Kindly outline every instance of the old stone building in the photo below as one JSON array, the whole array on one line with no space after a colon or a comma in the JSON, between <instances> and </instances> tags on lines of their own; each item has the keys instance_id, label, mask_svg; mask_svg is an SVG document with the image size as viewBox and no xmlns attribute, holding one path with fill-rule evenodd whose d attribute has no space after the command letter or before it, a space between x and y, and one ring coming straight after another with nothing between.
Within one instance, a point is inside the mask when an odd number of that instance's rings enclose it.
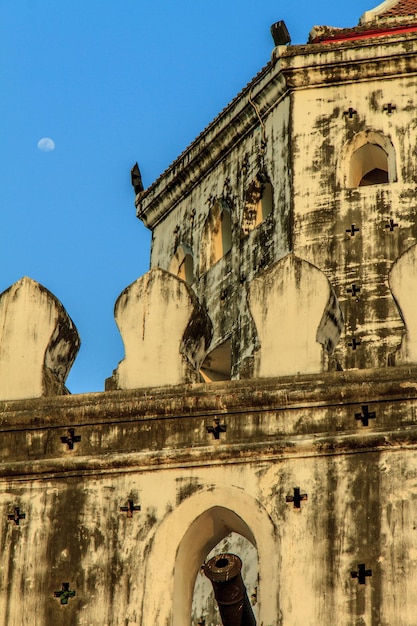
<instances>
[{"instance_id":1,"label":"old stone building","mask_svg":"<svg viewBox=\"0 0 417 626\"><path fill-rule=\"evenodd\" d=\"M115 315L125 346L125 356L106 382L106 392L70 396L64 382L80 345L76 328L60 303L37 282L25 277L0 295L0 416L2 451L0 494L0 624L11 625L214 626L220 619L205 587L201 567L212 552L227 550L242 556L244 577L258 626L412 626L417 624L417 316L417 226L416 211L417 159L417 0L388 0L365 14L354 28L314 27L307 45L289 45L285 24L276 23L271 60L149 189L135 182L137 215L153 234L150 271L124 290L116 302Z\"/></svg>"}]
</instances>

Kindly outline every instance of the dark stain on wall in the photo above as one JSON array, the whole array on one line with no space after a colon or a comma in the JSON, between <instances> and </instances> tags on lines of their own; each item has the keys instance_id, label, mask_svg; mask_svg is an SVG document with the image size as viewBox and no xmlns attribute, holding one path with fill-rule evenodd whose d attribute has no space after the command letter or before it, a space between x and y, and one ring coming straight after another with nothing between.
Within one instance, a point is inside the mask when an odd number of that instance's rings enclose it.
<instances>
[{"instance_id":1,"label":"dark stain on wall","mask_svg":"<svg viewBox=\"0 0 417 626\"><path fill-rule=\"evenodd\" d=\"M176 479L177 485L177 489L176 502L177 506L184 500L188 498L195 493L196 493L204 488L197 478L191 478L181 477Z\"/></svg>"},{"instance_id":2,"label":"dark stain on wall","mask_svg":"<svg viewBox=\"0 0 417 626\"><path fill-rule=\"evenodd\" d=\"M80 568L83 551L80 529L86 499L83 489L83 483L75 479L68 479L59 483L57 488L51 499L48 542L46 557L49 568L49 575L46 579L46 586L47 600L45 604L44 623L59 626L76 626L79 622L78 613L88 601L88 586L85 574ZM54 592L60 590L63 582L70 582L70 589L76 590L76 596L65 605L60 604L59 599L53 597Z\"/></svg>"}]
</instances>

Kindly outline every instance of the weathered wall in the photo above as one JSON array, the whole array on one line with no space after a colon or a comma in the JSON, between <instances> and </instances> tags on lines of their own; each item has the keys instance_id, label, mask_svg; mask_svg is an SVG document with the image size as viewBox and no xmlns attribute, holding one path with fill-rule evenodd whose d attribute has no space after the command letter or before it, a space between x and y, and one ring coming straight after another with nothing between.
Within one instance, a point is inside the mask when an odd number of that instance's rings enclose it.
<instances>
[{"instance_id":1,"label":"weathered wall","mask_svg":"<svg viewBox=\"0 0 417 626\"><path fill-rule=\"evenodd\" d=\"M416 124L415 115L416 76L410 70L416 60L409 53L411 41L386 40L364 47L362 42L341 46L337 52L329 52L320 72L317 66L317 56L306 48L303 65L310 68L308 88L298 88L293 97L293 131L292 135L294 183L294 252L325 272L332 284L343 309L346 327L333 357L343 369L354 367L384 366L395 361L404 331L404 326L400 311L388 286L388 273L398 257L417 242L413 200L415 185ZM392 155L392 182L353 188L349 186L349 173L352 151L349 146L357 139L374 143L379 140ZM352 349L352 337L362 344L356 350ZM339 65L340 56L346 60L345 67ZM361 290L352 294L352 284Z\"/></svg>"},{"instance_id":2,"label":"weathered wall","mask_svg":"<svg viewBox=\"0 0 417 626\"><path fill-rule=\"evenodd\" d=\"M204 385L11 402L0 404L3 456L0 472L1 550L0 623L15 626L23 624L146 625L150 623L180 626L190 623L192 590L202 562L214 545L231 531L239 532L256 546L258 558L258 603L259 625L295 624L412 624L417 608L413 580L417 550L414 508L417 475L415 414L417 406L416 371L397 367L388 373L372 371L247 382L213 384L209 396ZM373 572L364 585L350 575L363 563ZM54 595L64 583L77 593L64 605ZM216 417L226 429L217 440L209 429ZM291 499L297 486L305 496L298 509ZM73 448L64 442L71 427ZM16 525L13 513L24 515ZM368 413L368 425L358 418ZM128 517L129 499L134 510Z\"/></svg>"},{"instance_id":3,"label":"weathered wall","mask_svg":"<svg viewBox=\"0 0 417 626\"><path fill-rule=\"evenodd\" d=\"M153 186L136 197L138 216L154 231L150 271L120 294L115 313L125 344L125 357L108 383L109 393L59 397L47 395L65 392L64 381L79 344L73 324L59 303L35 282L23 279L0 297L0 424L2 447L0 485L0 625L188 626L200 618L215 619L213 607L206 609L199 581L201 566L211 551L228 545L242 551L251 587L257 586L255 610L259 626L409 626L416 621L417 601L414 589L417 548L415 505L417 498L417 370L417 330L415 326L416 232L414 201L416 178L416 34L410 33L372 40L276 48L268 64ZM199 383L200 371L205 379L237 379L207 385Z\"/></svg>"},{"instance_id":4,"label":"weathered wall","mask_svg":"<svg viewBox=\"0 0 417 626\"><path fill-rule=\"evenodd\" d=\"M323 350L317 371L393 365L397 362L413 362L412 351L401 348L402 337L410 331L405 327L400 300L393 297L387 278L398 258L417 243L414 210L416 135L415 105L417 58L414 50L415 32L370 40L276 48L271 62L151 189L138 198L138 215L151 226L154 235L151 264L173 269L170 263L180 242L189 244L194 260L193 289L206 308L214 326L212 349L226 339L232 340L231 378L252 377L262 334L254 325L246 297L252 281L290 252L319 269L329 280L345 324L337 345ZM207 233L204 228L215 202L224 202L230 210L232 248L209 269L201 261L201 251L207 244ZM356 150L362 146L378 146L382 155L386 154L388 181L364 186L352 186L360 164L351 175ZM272 212L253 228L247 228L247 191L259 173L272 184ZM245 133L230 135L228 127L245 127ZM221 157L208 162L209 146ZM182 187L183 195L173 193L174 180ZM194 163L200 165L200 178L195 179Z\"/></svg>"},{"instance_id":5,"label":"weathered wall","mask_svg":"<svg viewBox=\"0 0 417 626\"><path fill-rule=\"evenodd\" d=\"M275 113L265 119L265 133L258 123L234 148L233 152L227 154L178 201L174 210L168 212L153 230L151 266L173 270L171 263L179 246L185 244L191 251L194 262L194 279L192 286L213 323L212 348L231 336L233 345L232 378L253 375L253 353L256 346L253 323L247 305L247 287L254 276L290 251L290 180L287 174L290 164L288 131L289 127L289 100L285 99L274 105ZM205 229L211 208L219 202L224 204L230 211L232 226L231 233L232 249L209 268L204 260L206 240ZM273 211L265 220L246 234L243 229L245 208L245 193L259 172L264 172L271 182L273 189ZM249 93L241 99L257 120L255 109L248 103ZM233 119L226 119L223 124L234 123ZM236 139L239 135L237 131L232 135Z\"/></svg>"},{"instance_id":6,"label":"weathered wall","mask_svg":"<svg viewBox=\"0 0 417 626\"><path fill-rule=\"evenodd\" d=\"M0 294L0 399L30 398L48 395L67 393L64 383L80 346L80 342L77 330L61 303L44 287L28 277L24 277Z\"/></svg>"}]
</instances>

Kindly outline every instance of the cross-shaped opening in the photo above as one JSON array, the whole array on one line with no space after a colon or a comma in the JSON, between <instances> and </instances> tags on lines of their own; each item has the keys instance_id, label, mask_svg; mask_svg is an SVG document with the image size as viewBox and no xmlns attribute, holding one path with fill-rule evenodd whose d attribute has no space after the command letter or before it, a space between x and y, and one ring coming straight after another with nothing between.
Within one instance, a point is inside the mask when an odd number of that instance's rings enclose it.
<instances>
[{"instance_id":1,"label":"cross-shaped opening","mask_svg":"<svg viewBox=\"0 0 417 626\"><path fill-rule=\"evenodd\" d=\"M20 513L20 507L15 507L14 509L14 513L8 515L8 520L12 521L16 524L14 525L19 525L21 519L25 519L26 515L24 513Z\"/></svg>"},{"instance_id":2,"label":"cross-shaped opening","mask_svg":"<svg viewBox=\"0 0 417 626\"><path fill-rule=\"evenodd\" d=\"M372 576L372 570L370 569L366 569L365 564L358 564L358 570L356 571L351 572L351 577L353 578L357 578L360 585L361 584L365 584L366 582L366 578Z\"/></svg>"},{"instance_id":3,"label":"cross-shaped opening","mask_svg":"<svg viewBox=\"0 0 417 626\"><path fill-rule=\"evenodd\" d=\"M133 500L128 499L128 505L126 506L121 506L119 511L126 512L128 518L132 518L135 511L139 511L141 510L141 506L139 505L135 505Z\"/></svg>"},{"instance_id":4,"label":"cross-shaped opening","mask_svg":"<svg viewBox=\"0 0 417 626\"><path fill-rule=\"evenodd\" d=\"M354 282L351 287L347 289L347 292L351 294L353 297L361 291L361 287L357 286Z\"/></svg>"},{"instance_id":5,"label":"cross-shaped opening","mask_svg":"<svg viewBox=\"0 0 417 626\"><path fill-rule=\"evenodd\" d=\"M206 426L206 429L208 433L212 433L215 440L220 438L220 433L226 432L226 428L227 428L225 424L220 424L220 420L219 418L215 418L212 425L210 426Z\"/></svg>"},{"instance_id":6,"label":"cross-shaped opening","mask_svg":"<svg viewBox=\"0 0 417 626\"><path fill-rule=\"evenodd\" d=\"M370 412L367 405L364 405L360 408L362 408L362 413L355 413L355 419L359 421L360 420L364 426L368 426L369 424L369 419L375 419L376 417L376 413L374 412Z\"/></svg>"},{"instance_id":7,"label":"cross-shaped opening","mask_svg":"<svg viewBox=\"0 0 417 626\"><path fill-rule=\"evenodd\" d=\"M63 605L67 605L70 598L72 598L76 595L76 591L74 590L70 590L70 583L66 582L65 582L63 583L62 584L62 589L59 591L55 591L54 593L54 597L60 599L60 603Z\"/></svg>"},{"instance_id":8,"label":"cross-shaped opening","mask_svg":"<svg viewBox=\"0 0 417 626\"><path fill-rule=\"evenodd\" d=\"M71 428L68 431L68 432L67 436L62 436L61 438L61 442L68 445L68 449L72 450L74 448L74 444L80 442L81 440L81 436L77 435L75 435L75 429Z\"/></svg>"},{"instance_id":9,"label":"cross-shaped opening","mask_svg":"<svg viewBox=\"0 0 417 626\"><path fill-rule=\"evenodd\" d=\"M300 493L300 489L301 488L297 487L293 489L295 495L291 496L286 496L286 502L291 502L294 504L294 508L300 509L301 507L301 503L302 501L306 501L308 498L307 494L302 494Z\"/></svg>"}]
</instances>

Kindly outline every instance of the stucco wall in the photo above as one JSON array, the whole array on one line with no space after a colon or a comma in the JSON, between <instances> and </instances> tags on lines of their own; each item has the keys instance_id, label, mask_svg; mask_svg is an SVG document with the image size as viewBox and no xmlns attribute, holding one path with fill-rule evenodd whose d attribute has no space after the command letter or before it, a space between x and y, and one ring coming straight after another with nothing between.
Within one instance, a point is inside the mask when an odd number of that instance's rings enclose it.
<instances>
[{"instance_id":1,"label":"stucco wall","mask_svg":"<svg viewBox=\"0 0 417 626\"><path fill-rule=\"evenodd\" d=\"M21 326L35 339L25 300L10 317L19 283L2 295L0 313L4 381L0 389L1 462L0 482L0 622L8 625L190 626L195 581L208 554L233 531L253 546L248 567L258 576L255 609L259 626L409 626L415 622L416 601L417 399L416 336L413 287L417 277L415 208L416 156L415 109L417 61L414 33L379 40L276 48L270 62L156 183L137 197L138 216L153 230L151 270L122 293L115 311L127 353L108 385L118 389L101 394L34 398L65 391L64 382L79 343L71 321L36 283L22 281L39 310L39 330L49 329L33 350L22 350ZM378 145L384 182L354 188L361 164L356 148ZM199 370L209 372L206 354L228 382L199 384ZM6 360L22 354L32 379L30 385L12 371ZM272 204L261 219L256 189L272 190ZM175 275L187 253L187 284ZM55 385L44 383L50 373ZM193 257L194 279L189 277Z\"/></svg>"},{"instance_id":2,"label":"stucco wall","mask_svg":"<svg viewBox=\"0 0 417 626\"><path fill-rule=\"evenodd\" d=\"M405 326L400 303L391 293L388 275L398 258L417 243L414 210L416 136L415 103L417 58L414 51L415 32L370 40L276 48L271 62L155 184L137 199L138 214L153 230L152 266L168 268L177 248L184 241L193 252L195 277L192 287L206 308L213 324L212 347L231 337L232 351L231 379L253 376L260 340L248 306L247 294L252 282L290 252L313 265L327 276L343 315L344 328L334 352L323 350L318 371L386 366L410 360L412 353L401 348L403 336L410 332ZM200 270L201 249L206 245L207 234L204 227L214 202L227 203L232 221L232 249L210 269ZM353 188L350 170L354 151L362 145L379 146L380 154L386 154L388 182ZM273 189L272 213L248 233L245 229L245 193L258 172L266 172ZM174 195L174 182L182 187L183 195ZM210 161L211 150L219 157Z\"/></svg>"},{"instance_id":3,"label":"stucco wall","mask_svg":"<svg viewBox=\"0 0 417 626\"><path fill-rule=\"evenodd\" d=\"M0 403L3 453L0 487L1 579L0 622L13 626L24 624L145 625L151 623L177 626L189 624L194 582L202 563L216 542L234 530L256 545L259 577L257 610L260 625L299 624L412 624L416 609L413 578L417 549L414 503L417 497L417 483L415 411L417 406L416 371L397 367L385 373L374 370L328 375L210 385L210 395L205 384L146 390ZM76 594L65 606L54 595L65 581ZM350 575L363 563L373 572L364 585ZM216 440L209 429L216 417L226 428ZM297 509L291 500L295 487L307 496ZM69 429L73 429L73 449L65 442ZM140 509L127 516L128 501ZM15 508L23 516L16 525ZM368 412L368 426L359 418Z\"/></svg>"}]
</instances>

